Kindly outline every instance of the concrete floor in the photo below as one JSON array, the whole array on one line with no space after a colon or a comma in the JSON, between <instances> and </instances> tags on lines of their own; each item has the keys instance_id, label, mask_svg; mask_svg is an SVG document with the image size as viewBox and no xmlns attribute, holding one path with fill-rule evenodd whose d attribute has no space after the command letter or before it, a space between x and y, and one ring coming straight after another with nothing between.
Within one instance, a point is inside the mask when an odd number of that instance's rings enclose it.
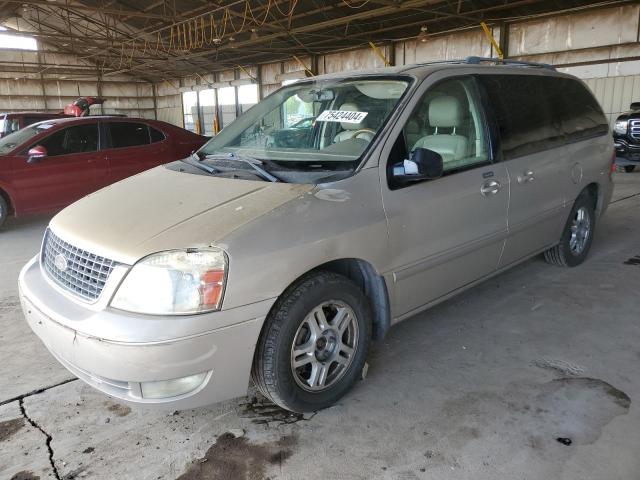
<instances>
[{"instance_id":1,"label":"concrete floor","mask_svg":"<svg viewBox=\"0 0 640 480\"><path fill-rule=\"evenodd\" d=\"M640 254L640 173L616 175L615 198L607 216L599 224L589 261L574 270L548 266L538 257L392 329L388 337L371 352L368 377L335 407L302 418L244 398L192 411L164 413L127 408L75 379L55 362L22 320L15 282L20 267L37 251L48 217L12 221L0 235L0 479L73 478L110 479L433 479L640 479L640 378L637 367L640 360L640 264L625 264L626 260ZM561 444L557 439L570 439L571 445Z\"/></svg>"}]
</instances>

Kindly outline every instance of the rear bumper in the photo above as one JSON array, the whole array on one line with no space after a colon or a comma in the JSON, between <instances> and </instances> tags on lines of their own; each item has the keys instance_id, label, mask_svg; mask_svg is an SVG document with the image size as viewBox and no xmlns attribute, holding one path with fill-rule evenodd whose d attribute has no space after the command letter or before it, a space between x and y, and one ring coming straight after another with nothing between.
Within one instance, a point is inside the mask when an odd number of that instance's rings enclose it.
<instances>
[{"instance_id":1,"label":"rear bumper","mask_svg":"<svg viewBox=\"0 0 640 480\"><path fill-rule=\"evenodd\" d=\"M24 267L19 278L20 298L26 319L31 328L60 363L85 382L99 390L124 401L176 409L191 408L211 404L246 394L255 345L267 311L271 302L263 302L264 314L256 316L256 305L234 309L231 325L193 334L192 321L202 322L202 316L193 317L153 318L136 316L116 311L93 311L83 309L51 287L42 277L38 262L34 259ZM192 376L204 373L202 382L189 391L161 398L145 398L144 389L151 382L168 381ZM120 317L115 324L129 323L129 341L89 334L74 327L74 323L85 326L89 323L105 324L104 315ZM140 338L148 337L150 322L154 322L159 330L166 321L185 324L185 335L169 339L135 341L136 332L140 332ZM211 317L211 324L229 323L221 319L229 312L217 312L203 315ZM56 311L51 311L48 305L56 305ZM172 323L172 331L176 332L176 324ZM66 302L74 304L65 309ZM84 310L84 318L78 315Z\"/></svg>"}]
</instances>

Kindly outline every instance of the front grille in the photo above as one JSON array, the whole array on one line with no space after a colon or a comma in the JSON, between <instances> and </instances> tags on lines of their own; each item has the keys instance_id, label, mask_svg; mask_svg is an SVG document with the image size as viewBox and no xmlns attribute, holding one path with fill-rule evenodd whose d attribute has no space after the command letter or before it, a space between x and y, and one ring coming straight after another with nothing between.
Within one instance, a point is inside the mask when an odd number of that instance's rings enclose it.
<instances>
[{"instance_id":1,"label":"front grille","mask_svg":"<svg viewBox=\"0 0 640 480\"><path fill-rule=\"evenodd\" d=\"M637 120L631 120L629 123L629 133L632 138L636 139L640 139L640 120L635 119Z\"/></svg>"},{"instance_id":2,"label":"front grille","mask_svg":"<svg viewBox=\"0 0 640 480\"><path fill-rule=\"evenodd\" d=\"M46 231L42 252L42 265L49 276L60 286L83 299L94 302L100 295L109 276L115 265L114 261L78 248L60 239L50 230ZM56 266L56 258L61 265Z\"/></svg>"}]
</instances>

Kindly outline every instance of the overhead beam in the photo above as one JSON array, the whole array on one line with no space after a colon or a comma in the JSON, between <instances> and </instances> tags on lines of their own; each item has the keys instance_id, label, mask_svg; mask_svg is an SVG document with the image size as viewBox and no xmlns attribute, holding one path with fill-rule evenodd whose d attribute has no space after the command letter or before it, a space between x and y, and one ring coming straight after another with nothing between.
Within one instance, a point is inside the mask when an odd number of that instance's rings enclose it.
<instances>
[{"instance_id":1,"label":"overhead beam","mask_svg":"<svg viewBox=\"0 0 640 480\"><path fill-rule=\"evenodd\" d=\"M43 6L66 9L67 8L80 11L86 11L96 13L103 13L115 16L124 17L123 16L164 19L170 21L172 20L165 15L159 14L154 14L149 12L111 8L103 8L100 6L90 6L78 2L70 3L65 3L46 0L30 0L25 4L30 5ZM6 0L5 3L10 4L15 4L24 5L26 1L22 0Z\"/></svg>"}]
</instances>

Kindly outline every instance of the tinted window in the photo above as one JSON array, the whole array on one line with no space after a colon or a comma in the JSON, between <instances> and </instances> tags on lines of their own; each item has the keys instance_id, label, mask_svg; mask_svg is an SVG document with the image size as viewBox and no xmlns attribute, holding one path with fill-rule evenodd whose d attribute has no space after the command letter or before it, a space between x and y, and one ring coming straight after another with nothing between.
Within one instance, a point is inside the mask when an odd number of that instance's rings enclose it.
<instances>
[{"instance_id":1,"label":"tinted window","mask_svg":"<svg viewBox=\"0 0 640 480\"><path fill-rule=\"evenodd\" d=\"M160 131L152 127L149 127L151 138L151 143L154 143L159 142L165 139L165 138L164 134Z\"/></svg>"},{"instance_id":2,"label":"tinted window","mask_svg":"<svg viewBox=\"0 0 640 480\"><path fill-rule=\"evenodd\" d=\"M551 77L508 75L480 76L486 89L498 123L500 131L502 149L505 159L508 159L530 154L560 145L565 141L559 115L561 108L557 101L562 101L562 94L561 85Z\"/></svg>"},{"instance_id":3,"label":"tinted window","mask_svg":"<svg viewBox=\"0 0 640 480\"><path fill-rule=\"evenodd\" d=\"M110 129L111 145L114 148L119 148L136 146L150 144L149 130L146 124L126 122L113 122L108 124Z\"/></svg>"},{"instance_id":4,"label":"tinted window","mask_svg":"<svg viewBox=\"0 0 640 480\"><path fill-rule=\"evenodd\" d=\"M529 154L555 147L565 143L608 133L607 121L597 101L584 85L573 79L557 77L513 75L497 75L495 76L481 76L499 125L504 156L507 159Z\"/></svg>"},{"instance_id":5,"label":"tinted window","mask_svg":"<svg viewBox=\"0 0 640 480\"><path fill-rule=\"evenodd\" d=\"M77 126L69 127L54 133L37 143L43 146L47 149L47 156L53 156L96 151L98 147L98 129L97 124L86 124Z\"/></svg>"},{"instance_id":6,"label":"tinted window","mask_svg":"<svg viewBox=\"0 0 640 480\"><path fill-rule=\"evenodd\" d=\"M581 83L577 81L569 79L553 79L559 81L561 85L562 99L562 109L560 113L564 133L570 141L580 140L594 136L608 134L609 128L607 120L599 104L589 90Z\"/></svg>"}]
</instances>

